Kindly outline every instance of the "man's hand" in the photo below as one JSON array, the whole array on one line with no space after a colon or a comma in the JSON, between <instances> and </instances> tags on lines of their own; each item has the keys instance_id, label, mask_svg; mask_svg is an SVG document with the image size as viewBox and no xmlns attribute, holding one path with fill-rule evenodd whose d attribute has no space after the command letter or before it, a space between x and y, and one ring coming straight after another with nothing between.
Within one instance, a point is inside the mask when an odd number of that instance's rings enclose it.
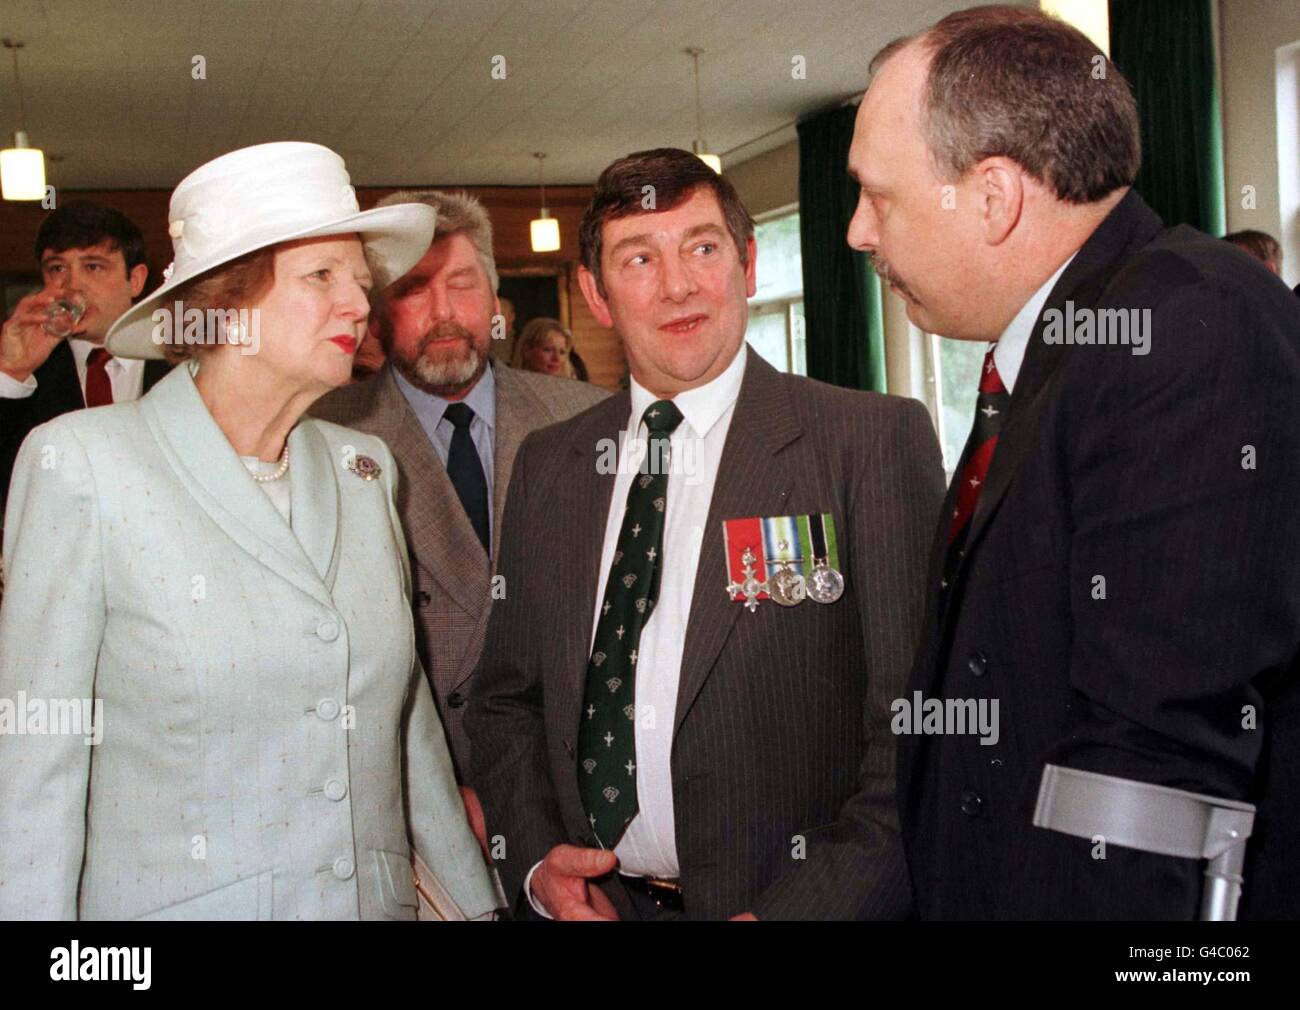
<instances>
[{"instance_id":1,"label":"man's hand","mask_svg":"<svg viewBox=\"0 0 1300 1010\"><path fill-rule=\"evenodd\" d=\"M48 306L59 296L54 292L42 291L26 296L18 302L12 315L0 328L0 370L20 382L27 380L37 368L44 363L62 338L52 336L43 329Z\"/></svg>"},{"instance_id":2,"label":"man's hand","mask_svg":"<svg viewBox=\"0 0 1300 1010\"><path fill-rule=\"evenodd\" d=\"M465 809L467 819L473 833L479 843L485 859L490 865L492 861L489 854L489 847L487 842L485 818L481 805L474 790L464 786L458 786Z\"/></svg>"},{"instance_id":3,"label":"man's hand","mask_svg":"<svg viewBox=\"0 0 1300 1010\"><path fill-rule=\"evenodd\" d=\"M730 921L759 921L755 915L750 912L746 912L731 917Z\"/></svg>"},{"instance_id":4,"label":"man's hand","mask_svg":"<svg viewBox=\"0 0 1300 1010\"><path fill-rule=\"evenodd\" d=\"M558 845L551 849L533 873L530 886L533 898L556 920L582 920L617 921L619 917L615 908L597 885L588 882L589 878L600 877L612 872L618 863L613 851L565 845Z\"/></svg>"}]
</instances>

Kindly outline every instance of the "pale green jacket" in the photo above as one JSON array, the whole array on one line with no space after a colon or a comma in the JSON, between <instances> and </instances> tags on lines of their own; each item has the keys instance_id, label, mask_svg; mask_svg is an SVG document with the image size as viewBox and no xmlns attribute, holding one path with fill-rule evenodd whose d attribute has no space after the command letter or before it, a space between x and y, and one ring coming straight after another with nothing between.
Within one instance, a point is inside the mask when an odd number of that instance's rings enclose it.
<instances>
[{"instance_id":1,"label":"pale green jacket","mask_svg":"<svg viewBox=\"0 0 1300 1010\"><path fill-rule=\"evenodd\" d=\"M417 905L408 856L413 844L469 917L488 912L496 903L483 859L467 824L430 688L414 654L406 546L394 506L396 466L381 439L305 417L289 437L292 529L252 478L200 399L188 367L177 367L139 401L67 414L31 432L15 465L3 541L8 583L0 613L0 717L9 698L10 732L0 732L0 918L412 919ZM102 741L88 745L73 721L77 700L102 700ZM361 456L377 462L381 473L368 481L349 468Z\"/></svg>"}]
</instances>

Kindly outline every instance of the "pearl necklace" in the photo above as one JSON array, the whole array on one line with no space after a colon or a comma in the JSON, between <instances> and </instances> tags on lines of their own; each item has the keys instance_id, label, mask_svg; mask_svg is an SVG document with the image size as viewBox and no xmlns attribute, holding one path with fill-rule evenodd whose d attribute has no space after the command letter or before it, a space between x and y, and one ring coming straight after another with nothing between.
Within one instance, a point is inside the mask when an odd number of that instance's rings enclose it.
<instances>
[{"instance_id":1,"label":"pearl necklace","mask_svg":"<svg viewBox=\"0 0 1300 1010\"><path fill-rule=\"evenodd\" d=\"M290 453L287 439L284 448L278 468L272 473L260 475L256 474L249 474L256 482L263 483L275 481L280 479L287 473L290 463Z\"/></svg>"}]
</instances>

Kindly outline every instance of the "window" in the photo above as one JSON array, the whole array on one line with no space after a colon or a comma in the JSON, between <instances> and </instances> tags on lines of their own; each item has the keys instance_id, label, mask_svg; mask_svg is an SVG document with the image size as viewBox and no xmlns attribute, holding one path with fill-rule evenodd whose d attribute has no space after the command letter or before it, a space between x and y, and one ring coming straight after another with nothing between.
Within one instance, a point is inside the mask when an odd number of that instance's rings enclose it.
<instances>
[{"instance_id":1,"label":"window","mask_svg":"<svg viewBox=\"0 0 1300 1010\"><path fill-rule=\"evenodd\" d=\"M781 209L763 217L757 222L755 236L758 249L756 268L756 293L749 303L749 319L746 340L757 353L779 370L806 375L805 330L803 308L799 213L797 207Z\"/></svg>"},{"instance_id":2,"label":"window","mask_svg":"<svg viewBox=\"0 0 1300 1010\"><path fill-rule=\"evenodd\" d=\"M939 433L944 459L944 467L950 476L956 467L973 424L982 364L989 345L982 341L955 340L928 334L932 349L939 411Z\"/></svg>"}]
</instances>

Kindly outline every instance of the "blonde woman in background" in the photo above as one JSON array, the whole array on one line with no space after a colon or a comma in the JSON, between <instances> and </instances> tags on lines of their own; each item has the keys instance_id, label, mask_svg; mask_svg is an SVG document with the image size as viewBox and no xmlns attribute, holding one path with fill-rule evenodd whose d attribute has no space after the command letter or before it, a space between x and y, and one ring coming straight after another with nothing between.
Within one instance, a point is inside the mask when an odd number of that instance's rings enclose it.
<instances>
[{"instance_id":1,"label":"blonde woman in background","mask_svg":"<svg viewBox=\"0 0 1300 1010\"><path fill-rule=\"evenodd\" d=\"M518 338L511 363L513 367L535 372L571 378L576 378L571 361L573 350L573 335L553 318L539 317L531 320L525 325Z\"/></svg>"}]
</instances>

